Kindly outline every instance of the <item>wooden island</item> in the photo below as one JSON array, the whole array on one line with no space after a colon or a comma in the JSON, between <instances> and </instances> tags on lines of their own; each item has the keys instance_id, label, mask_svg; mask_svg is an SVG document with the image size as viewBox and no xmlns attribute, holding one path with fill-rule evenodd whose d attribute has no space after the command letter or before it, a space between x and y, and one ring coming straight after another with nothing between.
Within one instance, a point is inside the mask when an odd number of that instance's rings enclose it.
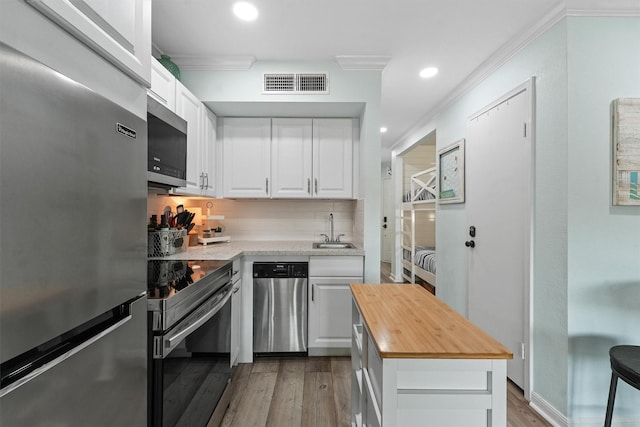
<instances>
[{"instance_id":1,"label":"wooden island","mask_svg":"<svg viewBox=\"0 0 640 427\"><path fill-rule=\"evenodd\" d=\"M416 284L350 284L353 297L352 382L352 426L417 427L506 427L506 361L512 358L512 352L436 297Z\"/></svg>"}]
</instances>

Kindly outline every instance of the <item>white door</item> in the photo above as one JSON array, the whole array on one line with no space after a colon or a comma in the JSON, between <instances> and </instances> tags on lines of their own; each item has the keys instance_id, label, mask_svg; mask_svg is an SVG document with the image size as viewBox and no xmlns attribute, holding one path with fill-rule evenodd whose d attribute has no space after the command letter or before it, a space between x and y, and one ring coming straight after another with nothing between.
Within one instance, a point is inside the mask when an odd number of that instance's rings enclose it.
<instances>
[{"instance_id":1,"label":"white door","mask_svg":"<svg viewBox=\"0 0 640 427\"><path fill-rule=\"evenodd\" d=\"M352 297L350 283L361 283L362 279L358 277L309 277L308 306L308 348L351 348L352 330L352 315L351 311Z\"/></svg>"},{"instance_id":2,"label":"white door","mask_svg":"<svg viewBox=\"0 0 640 427\"><path fill-rule=\"evenodd\" d=\"M179 82L176 82L176 113L187 122L187 160L186 187L200 191L202 183L202 176L201 159L202 155L201 148L202 112L203 104L183 85Z\"/></svg>"},{"instance_id":3,"label":"white door","mask_svg":"<svg viewBox=\"0 0 640 427\"><path fill-rule=\"evenodd\" d=\"M272 123L272 131L271 154L272 161L271 174L273 183L271 195L275 198L312 198L312 119L298 118L273 118Z\"/></svg>"},{"instance_id":4,"label":"white door","mask_svg":"<svg viewBox=\"0 0 640 427\"><path fill-rule=\"evenodd\" d=\"M270 192L271 154L270 150L271 140L271 118L225 118L223 126L223 196L231 198L269 198Z\"/></svg>"},{"instance_id":5,"label":"white door","mask_svg":"<svg viewBox=\"0 0 640 427\"><path fill-rule=\"evenodd\" d=\"M201 150L202 156L201 160L202 180L202 195L215 196L216 192L215 174L216 174L215 166L216 162L216 141L217 137L216 128L216 116L207 108L203 106L203 132L201 144L202 148Z\"/></svg>"},{"instance_id":6,"label":"white door","mask_svg":"<svg viewBox=\"0 0 640 427\"><path fill-rule=\"evenodd\" d=\"M314 197L327 198L351 198L353 194L352 184L353 180L353 123L351 119L313 119L313 193Z\"/></svg>"},{"instance_id":7,"label":"white door","mask_svg":"<svg viewBox=\"0 0 640 427\"><path fill-rule=\"evenodd\" d=\"M473 242L475 246L468 249L469 271L469 319L510 349L515 357L507 363L507 376L527 392L528 382L523 355L524 346L528 338L528 281L530 267L529 254L531 176L530 172L531 154L530 122L531 96L532 89L527 84L472 117L467 124L466 159L467 175L466 207L469 231L467 243ZM471 237L471 227L475 227L475 237Z\"/></svg>"},{"instance_id":8,"label":"white door","mask_svg":"<svg viewBox=\"0 0 640 427\"><path fill-rule=\"evenodd\" d=\"M383 262L391 262L392 257L393 239L393 229L392 231L394 217L393 215L394 211L393 194L393 181L390 176L382 180L382 186L383 190L382 197L382 228L381 241L382 245L381 260Z\"/></svg>"}]
</instances>

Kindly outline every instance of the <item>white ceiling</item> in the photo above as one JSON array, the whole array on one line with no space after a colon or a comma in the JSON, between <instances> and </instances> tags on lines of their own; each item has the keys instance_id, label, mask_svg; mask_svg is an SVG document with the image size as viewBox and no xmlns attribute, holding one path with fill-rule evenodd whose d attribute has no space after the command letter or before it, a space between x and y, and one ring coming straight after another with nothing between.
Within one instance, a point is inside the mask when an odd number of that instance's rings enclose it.
<instances>
[{"instance_id":1,"label":"white ceiling","mask_svg":"<svg viewBox=\"0 0 640 427\"><path fill-rule=\"evenodd\" d=\"M153 42L156 48L176 59L192 57L204 63L249 56L258 61L334 61L337 55L365 55L390 57L382 75L382 104L381 125L390 129L382 136L383 160L389 148L444 100L484 61L511 40L529 29L560 4L562 0L263 0L251 0L259 10L259 19L251 23L239 21L232 14L233 0L153 0ZM437 66L441 72L429 80L419 78L419 70L427 66ZM233 105L228 107L235 110L243 105Z\"/></svg>"}]
</instances>

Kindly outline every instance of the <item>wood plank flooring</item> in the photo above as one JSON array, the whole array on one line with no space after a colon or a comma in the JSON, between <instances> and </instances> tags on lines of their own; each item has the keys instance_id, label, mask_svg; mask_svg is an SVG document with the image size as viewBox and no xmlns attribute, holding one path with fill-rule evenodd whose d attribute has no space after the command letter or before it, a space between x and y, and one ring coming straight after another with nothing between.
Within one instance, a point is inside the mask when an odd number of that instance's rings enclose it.
<instances>
[{"instance_id":1,"label":"wood plank flooring","mask_svg":"<svg viewBox=\"0 0 640 427\"><path fill-rule=\"evenodd\" d=\"M240 364L234 373L231 403L220 425L228 427L350 427L351 373L351 361L349 357L297 357L295 358L270 358L258 359L252 364ZM522 391L508 381L507 394L507 427L545 427L550 425L533 411L523 397Z\"/></svg>"}]
</instances>

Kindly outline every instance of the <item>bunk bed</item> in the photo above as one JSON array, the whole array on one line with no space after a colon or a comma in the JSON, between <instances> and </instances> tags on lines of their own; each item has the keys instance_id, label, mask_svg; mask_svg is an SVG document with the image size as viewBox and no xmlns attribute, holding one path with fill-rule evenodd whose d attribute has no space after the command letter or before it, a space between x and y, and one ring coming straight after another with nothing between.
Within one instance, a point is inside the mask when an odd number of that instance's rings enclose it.
<instances>
[{"instance_id":1,"label":"bunk bed","mask_svg":"<svg viewBox=\"0 0 640 427\"><path fill-rule=\"evenodd\" d=\"M436 280L436 252L434 247L419 245L416 241L416 213L420 211L435 211L436 194L436 168L432 167L411 175L410 190L403 195L402 212L403 232L402 253L403 279L415 284L417 277L431 286L435 292ZM410 226L404 226L408 222Z\"/></svg>"}]
</instances>

